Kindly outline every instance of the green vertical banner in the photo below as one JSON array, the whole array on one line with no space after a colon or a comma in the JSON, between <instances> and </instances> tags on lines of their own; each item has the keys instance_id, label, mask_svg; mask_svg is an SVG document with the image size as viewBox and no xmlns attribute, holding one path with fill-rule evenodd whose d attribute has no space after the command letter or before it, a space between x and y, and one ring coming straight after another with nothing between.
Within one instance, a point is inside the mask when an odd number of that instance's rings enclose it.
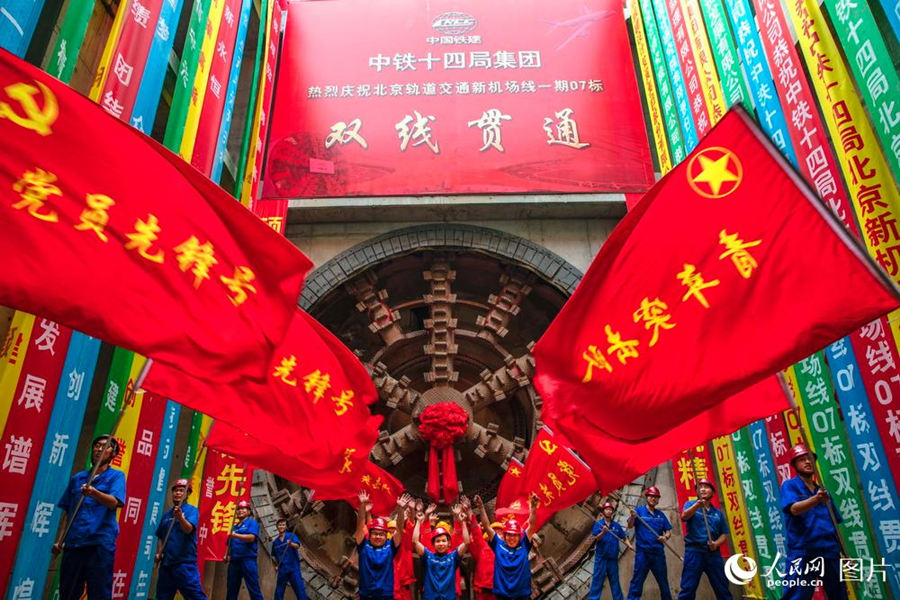
<instances>
[{"instance_id":1,"label":"green vertical banner","mask_svg":"<svg viewBox=\"0 0 900 600\"><path fill-rule=\"evenodd\" d=\"M727 18L721 0L700 0L703 16L710 39L714 59L724 93L728 108L740 103L752 115L753 109L734 39L729 27Z\"/></svg>"},{"instance_id":2,"label":"green vertical banner","mask_svg":"<svg viewBox=\"0 0 900 600\"><path fill-rule=\"evenodd\" d=\"M48 73L66 83L70 81L86 32L95 4L94 0L71 0L68 6L64 20L52 54L46 69Z\"/></svg>"},{"instance_id":3,"label":"green vertical banner","mask_svg":"<svg viewBox=\"0 0 900 600\"><path fill-rule=\"evenodd\" d=\"M131 352L120 348L115 348L103 394L100 409L94 429L94 437L111 433L115 425L122 406L135 354ZM86 467L91 468L89 455Z\"/></svg>"},{"instance_id":4,"label":"green vertical banner","mask_svg":"<svg viewBox=\"0 0 900 600\"><path fill-rule=\"evenodd\" d=\"M779 600L782 591L774 584L773 569L768 568L776 562L776 552L771 543L773 537L764 500L764 490L759 475L749 430L745 427L731 434L739 474L744 493L751 530L760 564L760 570L763 574L763 591L766 599Z\"/></svg>"},{"instance_id":5,"label":"green vertical banner","mask_svg":"<svg viewBox=\"0 0 900 600\"><path fill-rule=\"evenodd\" d=\"M795 365L798 392L802 400L801 409L808 424L810 440L818 457L818 464L823 486L831 495L835 505L843 520L839 526L849 559L862 559L866 565L876 559L875 547L871 534L871 529L864 511L857 474L851 460L851 455L844 422L840 413L823 353L818 352ZM884 584L877 575L859 583L859 597L868 600L878 600L887 598Z\"/></svg>"},{"instance_id":6,"label":"green vertical banner","mask_svg":"<svg viewBox=\"0 0 900 600\"><path fill-rule=\"evenodd\" d=\"M664 121L672 157L672 164L676 165L683 160L686 154L677 111L675 98L667 74L665 61L660 36L652 9L647 0L642 1L634 2L634 10L640 10L645 31L657 87L664 116Z\"/></svg>"},{"instance_id":7,"label":"green vertical banner","mask_svg":"<svg viewBox=\"0 0 900 600\"><path fill-rule=\"evenodd\" d=\"M824 0L834 24L834 28L851 68L856 84L873 120L878 137L890 165L895 181L900 181L900 79L867 2L863 1L853 2L842 0ZM849 143L842 139L843 144Z\"/></svg>"},{"instance_id":8,"label":"green vertical banner","mask_svg":"<svg viewBox=\"0 0 900 600\"><path fill-rule=\"evenodd\" d=\"M248 107L246 113L240 153L238 159L238 163L235 173L235 181L233 194L236 198L240 197L249 154L250 142L254 123L255 109L257 96L260 92L261 64L265 52L264 45L266 29L266 17L268 9L268 0L261 0L260 7L259 27L257 37L257 44L250 92L248 96Z\"/></svg>"},{"instance_id":9,"label":"green vertical banner","mask_svg":"<svg viewBox=\"0 0 900 600\"><path fill-rule=\"evenodd\" d=\"M167 148L177 153L181 145L183 135L195 77L198 67L198 61L207 20L208 13L211 0L194 0L189 24L181 59L176 78L174 91L163 142Z\"/></svg>"},{"instance_id":10,"label":"green vertical banner","mask_svg":"<svg viewBox=\"0 0 900 600\"><path fill-rule=\"evenodd\" d=\"M200 444L201 430L203 419L203 414L195 411L192 416L189 436L181 471L181 478L189 478L192 476Z\"/></svg>"}]
</instances>

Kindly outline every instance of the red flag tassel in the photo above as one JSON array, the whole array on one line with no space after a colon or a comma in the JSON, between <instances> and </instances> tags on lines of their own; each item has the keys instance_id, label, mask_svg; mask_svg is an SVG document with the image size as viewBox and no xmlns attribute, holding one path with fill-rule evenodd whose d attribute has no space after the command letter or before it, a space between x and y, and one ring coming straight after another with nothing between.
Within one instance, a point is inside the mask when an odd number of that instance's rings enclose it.
<instances>
[{"instance_id":1,"label":"red flag tassel","mask_svg":"<svg viewBox=\"0 0 900 600\"><path fill-rule=\"evenodd\" d=\"M428 473L428 478L426 492L431 497L434 502L440 502L440 477L439 456L437 450L433 444L429 444Z\"/></svg>"},{"instance_id":2,"label":"red flag tassel","mask_svg":"<svg viewBox=\"0 0 900 600\"><path fill-rule=\"evenodd\" d=\"M454 447L452 444L443 448L442 464L444 501L449 504L457 498L458 492L457 476L455 462Z\"/></svg>"}]
</instances>

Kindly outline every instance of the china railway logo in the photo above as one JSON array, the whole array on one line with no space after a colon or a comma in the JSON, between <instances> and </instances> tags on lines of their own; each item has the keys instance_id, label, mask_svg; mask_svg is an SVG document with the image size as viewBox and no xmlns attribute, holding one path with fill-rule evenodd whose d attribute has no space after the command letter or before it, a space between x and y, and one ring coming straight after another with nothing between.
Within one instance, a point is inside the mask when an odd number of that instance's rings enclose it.
<instances>
[{"instance_id":1,"label":"china railway logo","mask_svg":"<svg viewBox=\"0 0 900 600\"><path fill-rule=\"evenodd\" d=\"M463 35L473 30L477 25L477 20L473 16L460 12L448 12L440 15L435 18L432 23L432 27L437 33L445 35Z\"/></svg>"}]
</instances>

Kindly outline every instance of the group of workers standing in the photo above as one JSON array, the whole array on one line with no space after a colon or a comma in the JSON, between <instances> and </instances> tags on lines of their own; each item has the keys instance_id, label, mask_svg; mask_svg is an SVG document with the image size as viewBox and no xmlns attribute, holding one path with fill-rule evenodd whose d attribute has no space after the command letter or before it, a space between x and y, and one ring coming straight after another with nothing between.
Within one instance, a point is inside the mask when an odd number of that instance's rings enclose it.
<instances>
[{"instance_id":1,"label":"group of workers standing","mask_svg":"<svg viewBox=\"0 0 900 600\"><path fill-rule=\"evenodd\" d=\"M435 505L426 506L406 493L398 499L395 521L370 516L372 506L366 492L360 492L356 534L360 600L411 600L414 586L419 581L423 600L455 600L460 594L460 558L470 553L476 562L473 584L476 600L526 600L532 596L530 560L537 496L530 497L528 521L522 526L515 518L491 522L480 497L474 496L474 506L464 497L452 509L452 523L438 521ZM93 470L74 474L57 505L66 512L53 553L62 553L59 600L78 600L86 590L88 600L112 599L113 564L118 527L116 516L125 499L125 475L109 465L120 449L114 438L99 436L92 445ZM841 546L835 524L841 520L827 492L815 482L815 457L802 443L790 449L791 464L797 474L781 486L781 506L787 533L787 562L793 566L782 583L786 600L810 600L815 590L814 577L818 577L828 600L845 600L849 596L840 575ZM607 501L601 506L602 516L591 529L596 545L593 580L587 600L598 600L607 579L613 600L624 600L619 578L620 543L636 554L627 599L640 599L648 573L654 574L663 600L670 600L665 551L673 526L658 507L661 492L654 486L645 491L646 505L631 508L625 529L612 519L617 507ZM171 486L172 507L162 515L156 531L158 574L155 599L170 600L179 592L185 600L206 600L197 565L198 508L185 502L191 490L188 479L177 479ZM687 528L679 600L695 599L701 576L705 574L718 600L731 598L720 548L729 532L726 516L712 504L716 484L705 478L697 482L697 499L686 502L679 516ZM252 518L249 501L237 505L235 522L229 534L227 600L236 600L243 582L252 600L262 600L257 563L260 524ZM299 600L307 600L300 569L300 540L287 530L286 520L279 519L270 554L278 572L274 600L282 600L289 585ZM823 567L816 571L802 567L815 561ZM421 574L417 578L413 557L419 557ZM634 528L634 545L626 534L626 529Z\"/></svg>"}]
</instances>

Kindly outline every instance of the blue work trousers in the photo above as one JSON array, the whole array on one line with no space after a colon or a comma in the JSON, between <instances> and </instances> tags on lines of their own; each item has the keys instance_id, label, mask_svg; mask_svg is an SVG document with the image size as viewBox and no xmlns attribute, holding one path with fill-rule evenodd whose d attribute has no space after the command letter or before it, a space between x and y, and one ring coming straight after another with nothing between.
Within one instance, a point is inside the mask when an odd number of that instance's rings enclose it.
<instances>
[{"instance_id":1,"label":"blue work trousers","mask_svg":"<svg viewBox=\"0 0 900 600\"><path fill-rule=\"evenodd\" d=\"M115 549L98 546L87 546L81 547L64 549L60 569L60 577L59 596L60 600L79 600L87 588L87 600L111 600L112 596L113 572Z\"/></svg>"},{"instance_id":2,"label":"blue work trousers","mask_svg":"<svg viewBox=\"0 0 900 600\"><path fill-rule=\"evenodd\" d=\"M667 570L664 552L649 552L638 550L635 559L633 575L629 587L628 600L637 600L641 598L644 583L647 577L648 573L652 572L659 587L661 600L672 600L667 578Z\"/></svg>"},{"instance_id":3,"label":"blue work trousers","mask_svg":"<svg viewBox=\"0 0 900 600\"><path fill-rule=\"evenodd\" d=\"M276 584L274 595L274 600L283 600L285 591L289 584L293 590L297 600L307 600L307 597L300 569L295 568L287 570L278 569Z\"/></svg>"},{"instance_id":4,"label":"blue work trousers","mask_svg":"<svg viewBox=\"0 0 900 600\"><path fill-rule=\"evenodd\" d=\"M242 580L245 584L251 600L263 600L259 585L259 579L257 561L256 557L247 557L249 558L230 559L227 574L227 587L226 600L237 600Z\"/></svg>"},{"instance_id":5,"label":"blue work trousers","mask_svg":"<svg viewBox=\"0 0 900 600\"><path fill-rule=\"evenodd\" d=\"M695 600L701 577L705 572L717 600L731 600L732 597L725 574L724 560L718 551L714 552L703 550L695 551L687 548L684 556L683 569L678 600Z\"/></svg>"},{"instance_id":6,"label":"blue work trousers","mask_svg":"<svg viewBox=\"0 0 900 600\"><path fill-rule=\"evenodd\" d=\"M201 586L198 565L194 562L188 563L179 563L168 565L160 565L155 600L174 600L176 593L180 592L184 600L208 600Z\"/></svg>"},{"instance_id":7,"label":"blue work trousers","mask_svg":"<svg viewBox=\"0 0 900 600\"><path fill-rule=\"evenodd\" d=\"M848 595L845 582L840 581L840 558L824 558L824 576L820 577L818 572L790 574L785 578L783 591L782 600L810 600L813 596L816 586L808 584L813 581L821 579L824 592L828 600L848 600ZM798 571L806 571L803 567L811 562L817 556L804 556L800 563L801 567ZM788 568L797 557L788 555L787 562ZM805 581L808 585L801 585Z\"/></svg>"},{"instance_id":8,"label":"blue work trousers","mask_svg":"<svg viewBox=\"0 0 900 600\"><path fill-rule=\"evenodd\" d=\"M609 579L611 595L613 600L623 600L623 593L620 585L619 576L619 569L617 559L612 559L602 558L598 556L595 559L591 586L586 600L600 600L605 579Z\"/></svg>"}]
</instances>

